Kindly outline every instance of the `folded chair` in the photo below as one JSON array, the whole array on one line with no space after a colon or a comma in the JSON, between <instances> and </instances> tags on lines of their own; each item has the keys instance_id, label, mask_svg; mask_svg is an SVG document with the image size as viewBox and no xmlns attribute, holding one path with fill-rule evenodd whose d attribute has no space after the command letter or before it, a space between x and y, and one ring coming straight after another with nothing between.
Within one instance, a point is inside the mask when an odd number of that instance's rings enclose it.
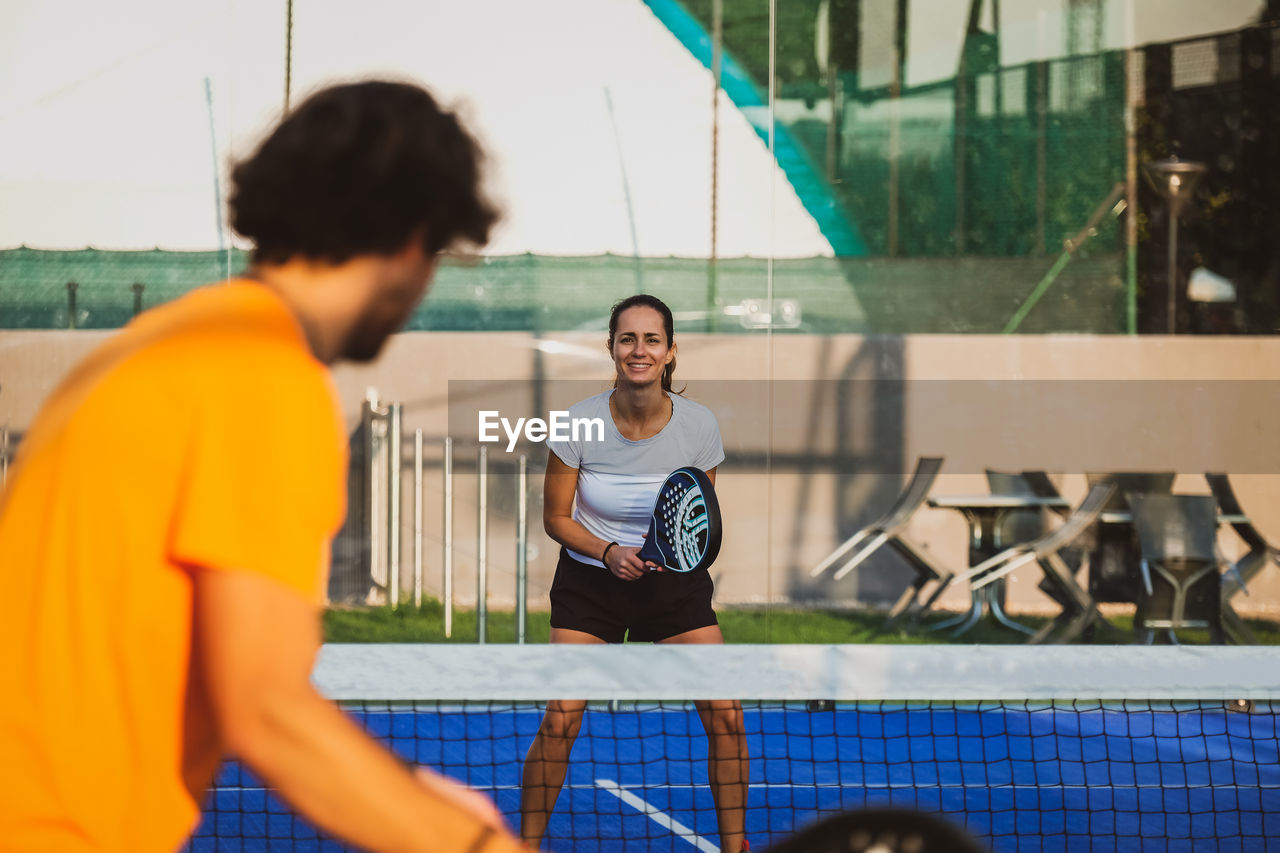
<instances>
[{"instance_id":1,"label":"folded chair","mask_svg":"<svg viewBox=\"0 0 1280 853\"><path fill-rule=\"evenodd\" d=\"M1060 491L1044 471L1001 472L988 469L986 475L991 493L996 494L1027 495L1043 498L1062 498ZM1001 542L1028 543L1043 536L1049 529L1045 512L1039 508L1012 512L1001 530ZM1059 555L1073 573L1078 571L1084 560L1084 551L1075 545L1061 550ZM1065 609L1072 604L1063 598L1059 586L1045 576L1038 585L1039 589ZM1069 506L1051 509L1065 519L1072 511Z\"/></svg>"},{"instance_id":2,"label":"folded chair","mask_svg":"<svg viewBox=\"0 0 1280 853\"><path fill-rule=\"evenodd\" d=\"M883 517L855 533L809 572L812 577L817 577L839 563L832 580L841 579L886 544L902 556L914 571L915 577L890 610L886 627L894 626L903 615L910 613L913 617L929 608L953 578L953 571L939 565L903 535L911 517L924 502L943 464L942 457L920 457L910 481ZM932 582L936 585L926 602L920 601L924 588Z\"/></svg>"},{"instance_id":3,"label":"folded chair","mask_svg":"<svg viewBox=\"0 0 1280 853\"><path fill-rule=\"evenodd\" d=\"M989 486L993 494L1029 494L1037 497L1060 498L1061 493L1045 471L1022 471L1015 474L987 469L986 474ZM1062 510L1063 516L1068 513Z\"/></svg>"},{"instance_id":4,"label":"folded chair","mask_svg":"<svg viewBox=\"0 0 1280 853\"><path fill-rule=\"evenodd\" d=\"M1206 473L1205 477L1222 513L1228 516L1238 516L1230 522L1232 528L1251 549L1232 564L1222 581L1221 598L1223 628L1229 639L1236 644L1254 644L1257 640L1230 604L1230 599L1238 593L1248 595L1247 584L1268 565L1274 562L1280 563L1280 555L1255 528L1242 508L1227 475L1219 473Z\"/></svg>"},{"instance_id":5,"label":"folded chair","mask_svg":"<svg viewBox=\"0 0 1280 853\"><path fill-rule=\"evenodd\" d=\"M1139 568L1140 558L1140 544L1132 523L1107 521L1109 513L1126 513L1130 510L1125 497L1128 493L1170 494L1176 476L1174 472L1147 473L1139 472L1118 472L1114 473L1086 473L1087 484L1112 483L1116 488L1100 516L1105 523L1097 525L1092 551L1089 557L1088 591L1096 602L1137 602L1142 586Z\"/></svg>"},{"instance_id":6,"label":"folded chair","mask_svg":"<svg viewBox=\"0 0 1280 853\"><path fill-rule=\"evenodd\" d=\"M1165 629L1171 642L1178 644L1177 630L1188 628L1208 628L1213 643L1224 642L1221 613L1221 580L1216 546L1218 506L1214 497L1198 495L1128 494L1128 501L1141 544L1142 589L1138 599L1134 622L1135 631L1145 631L1145 640L1150 645L1157 630Z\"/></svg>"},{"instance_id":7,"label":"folded chair","mask_svg":"<svg viewBox=\"0 0 1280 853\"><path fill-rule=\"evenodd\" d=\"M1057 617L1028 640L1032 644L1049 642L1064 643L1080 635L1086 628L1101 619L1095 601L1075 580L1074 571L1060 553L1092 525L1114 492L1114 486L1108 482L1093 485L1084 499L1067 517L1059 527L1030 541L1015 545L971 568L961 576L976 590L995 582L1025 565L1037 562L1044 574L1042 588L1048 585L1051 596L1064 608Z\"/></svg>"}]
</instances>

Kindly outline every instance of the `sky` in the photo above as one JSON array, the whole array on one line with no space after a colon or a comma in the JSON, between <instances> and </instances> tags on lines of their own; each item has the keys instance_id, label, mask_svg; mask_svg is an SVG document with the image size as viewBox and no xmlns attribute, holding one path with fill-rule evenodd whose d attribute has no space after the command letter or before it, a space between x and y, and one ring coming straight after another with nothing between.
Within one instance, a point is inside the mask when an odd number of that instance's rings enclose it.
<instances>
[{"instance_id":1,"label":"sky","mask_svg":"<svg viewBox=\"0 0 1280 853\"><path fill-rule=\"evenodd\" d=\"M422 82L460 110L490 154L489 187L507 212L489 253L668 255L704 257L710 254L712 85L710 75L638 0L422 0L293 0L292 98L328 81L388 75ZM229 163L245 155L282 112L284 92L286 2L139 0L0 0L5 24L0 30L0 247L218 249L230 240L223 209ZM718 255L828 256L832 249L742 115L720 94L719 110ZM1237 28L1257 13L1261 0L1102 0L1102 48ZM955 0L912 0L909 84L953 74L966 2ZM1002 58L1007 64L1064 52L1066 0L1006 0L1001 4Z\"/></svg>"},{"instance_id":2,"label":"sky","mask_svg":"<svg viewBox=\"0 0 1280 853\"><path fill-rule=\"evenodd\" d=\"M534 4L495 0L441 2L295 0L292 56L293 99L326 81L388 75L422 82L459 109L490 154L490 187L507 212L491 253L710 255L712 78L638 0L551 0ZM232 2L187 4L134 0L105 4L3 1L19 12L0 37L0 246L218 249L218 189L225 198L227 163L247 152L281 112L284 89L285 3ZM779 254L830 255L830 247L775 166L765 145L722 94L720 113L719 253L724 256Z\"/></svg>"}]
</instances>

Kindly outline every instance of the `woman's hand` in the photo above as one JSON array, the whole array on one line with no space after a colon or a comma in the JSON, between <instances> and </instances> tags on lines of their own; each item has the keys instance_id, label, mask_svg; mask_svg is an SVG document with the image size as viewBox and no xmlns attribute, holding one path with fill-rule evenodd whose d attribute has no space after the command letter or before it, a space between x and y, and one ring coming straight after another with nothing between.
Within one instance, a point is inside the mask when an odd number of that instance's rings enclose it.
<instances>
[{"instance_id":1,"label":"woman's hand","mask_svg":"<svg viewBox=\"0 0 1280 853\"><path fill-rule=\"evenodd\" d=\"M612 574L623 580L636 580L646 575L651 569L651 564L639 558L638 554L640 548L617 545L609 548L604 562Z\"/></svg>"}]
</instances>

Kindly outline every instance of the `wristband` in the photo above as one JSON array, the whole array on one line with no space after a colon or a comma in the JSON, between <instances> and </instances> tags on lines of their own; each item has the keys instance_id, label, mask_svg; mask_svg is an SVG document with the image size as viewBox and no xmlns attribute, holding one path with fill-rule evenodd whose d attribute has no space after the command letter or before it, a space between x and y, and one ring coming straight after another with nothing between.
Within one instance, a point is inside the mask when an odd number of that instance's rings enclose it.
<instances>
[{"instance_id":1,"label":"wristband","mask_svg":"<svg viewBox=\"0 0 1280 853\"><path fill-rule=\"evenodd\" d=\"M611 541L605 548L600 559L601 562L607 566L607 562L606 559L610 549L618 545L618 543Z\"/></svg>"}]
</instances>

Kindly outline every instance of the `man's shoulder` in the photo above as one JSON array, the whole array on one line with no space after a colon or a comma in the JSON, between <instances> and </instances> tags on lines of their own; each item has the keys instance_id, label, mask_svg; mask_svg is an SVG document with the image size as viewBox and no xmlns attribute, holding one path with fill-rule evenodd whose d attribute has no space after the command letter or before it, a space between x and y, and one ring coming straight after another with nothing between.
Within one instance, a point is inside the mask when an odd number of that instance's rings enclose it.
<instances>
[{"instance_id":1,"label":"man's shoulder","mask_svg":"<svg viewBox=\"0 0 1280 853\"><path fill-rule=\"evenodd\" d=\"M204 363L224 369L240 366L258 374L292 365L302 369L322 366L312 358L298 322L279 298L265 288L245 282L232 281L199 288L172 302L141 316L126 334L135 335L140 350L150 349L162 357L175 357L189 363Z\"/></svg>"},{"instance_id":2,"label":"man's shoulder","mask_svg":"<svg viewBox=\"0 0 1280 853\"><path fill-rule=\"evenodd\" d=\"M300 342L300 327L282 299L265 287L241 279L199 287L155 311L154 325L166 328L171 335L196 335L205 334L224 335L247 341L281 339L294 343Z\"/></svg>"},{"instance_id":3,"label":"man's shoulder","mask_svg":"<svg viewBox=\"0 0 1280 853\"><path fill-rule=\"evenodd\" d=\"M272 410L281 405L299 406L308 411L331 407L332 381L327 368L314 359L296 320L279 299L262 287L233 282L202 287L140 316L122 333L117 350L103 355L118 368L117 376L127 384L169 389L172 397L189 397L208 405L264 405Z\"/></svg>"}]
</instances>

